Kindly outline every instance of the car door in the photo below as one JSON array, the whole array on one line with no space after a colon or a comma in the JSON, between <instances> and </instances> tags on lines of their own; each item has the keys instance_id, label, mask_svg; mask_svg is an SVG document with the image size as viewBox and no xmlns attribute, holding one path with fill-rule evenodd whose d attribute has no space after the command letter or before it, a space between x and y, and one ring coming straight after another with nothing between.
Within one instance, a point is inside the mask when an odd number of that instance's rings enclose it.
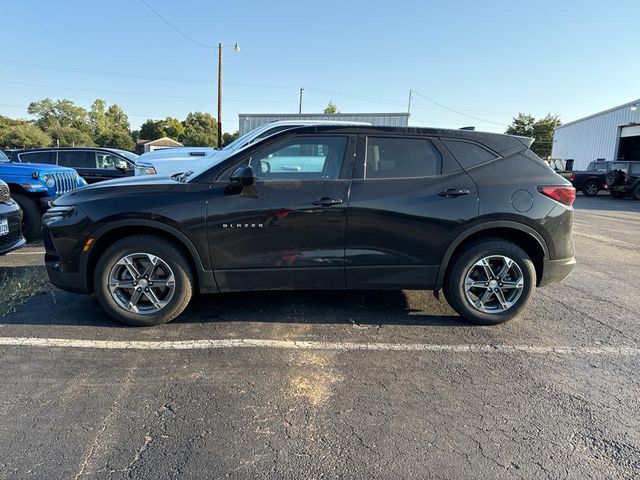
<instances>
[{"instance_id":1,"label":"car door","mask_svg":"<svg viewBox=\"0 0 640 480\"><path fill-rule=\"evenodd\" d=\"M94 183L97 181L95 173L96 167L96 158L95 151L91 150L73 150L62 149L58 151L58 165L75 169L81 177L85 179L89 183Z\"/></svg>"},{"instance_id":2,"label":"car door","mask_svg":"<svg viewBox=\"0 0 640 480\"><path fill-rule=\"evenodd\" d=\"M207 212L208 239L217 282L222 291L262 289L344 288L344 245L346 229L346 213L356 140L355 135L291 135L261 144L232 164L212 186ZM230 184L229 176L240 165L250 165L256 176L254 184L243 188Z\"/></svg>"},{"instance_id":3,"label":"car door","mask_svg":"<svg viewBox=\"0 0 640 480\"><path fill-rule=\"evenodd\" d=\"M438 139L421 136L392 136L371 135L360 137L350 196L345 258L346 288L428 288L434 285L441 260L451 242L465 227L476 222L478 214L478 194L476 185Z\"/></svg>"},{"instance_id":4,"label":"car door","mask_svg":"<svg viewBox=\"0 0 640 480\"><path fill-rule=\"evenodd\" d=\"M134 166L130 161L114 153L106 151L96 151L96 167L92 173L96 183L98 181L122 178L134 175Z\"/></svg>"}]
</instances>

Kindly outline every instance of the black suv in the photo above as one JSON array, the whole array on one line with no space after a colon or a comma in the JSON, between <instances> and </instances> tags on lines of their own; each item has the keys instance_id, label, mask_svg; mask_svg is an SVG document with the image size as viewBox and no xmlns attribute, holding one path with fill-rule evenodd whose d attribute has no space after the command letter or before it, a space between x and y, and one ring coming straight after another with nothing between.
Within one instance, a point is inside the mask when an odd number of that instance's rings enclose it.
<instances>
[{"instance_id":1,"label":"black suv","mask_svg":"<svg viewBox=\"0 0 640 480\"><path fill-rule=\"evenodd\" d=\"M106 148L70 147L12 150L9 157L12 162L50 164L73 168L88 183L95 183L100 181L131 176L135 175L136 162L138 155L125 150Z\"/></svg>"},{"instance_id":2,"label":"black suv","mask_svg":"<svg viewBox=\"0 0 640 480\"><path fill-rule=\"evenodd\" d=\"M609 171L606 176L606 180L607 186L611 195L616 198L621 198L627 195L632 195L635 199L640 200L640 161L617 161L612 164Z\"/></svg>"},{"instance_id":3,"label":"black suv","mask_svg":"<svg viewBox=\"0 0 640 480\"><path fill-rule=\"evenodd\" d=\"M65 290L95 294L102 307L121 322L139 326L169 322L183 311L194 293L285 289L441 289L456 312L472 322L492 324L509 320L524 309L536 288L565 278L575 266L571 229L575 189L528 149L532 139L480 132L417 128L318 126L291 129L251 145L199 171L167 177L148 176L93 185L59 198L43 219L47 270L52 283Z\"/></svg>"}]
</instances>

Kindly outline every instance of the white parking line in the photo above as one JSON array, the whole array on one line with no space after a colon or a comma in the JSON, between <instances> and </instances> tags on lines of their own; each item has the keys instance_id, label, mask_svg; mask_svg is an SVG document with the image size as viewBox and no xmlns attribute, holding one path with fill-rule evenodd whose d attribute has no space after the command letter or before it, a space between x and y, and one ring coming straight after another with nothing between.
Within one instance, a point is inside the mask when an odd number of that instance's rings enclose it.
<instances>
[{"instance_id":1,"label":"white parking line","mask_svg":"<svg viewBox=\"0 0 640 480\"><path fill-rule=\"evenodd\" d=\"M17 251L9 253L8 255L43 255L46 253L43 249L42 251Z\"/></svg>"},{"instance_id":2,"label":"white parking line","mask_svg":"<svg viewBox=\"0 0 640 480\"><path fill-rule=\"evenodd\" d=\"M260 348L347 351L404 351L503 354L512 353L573 355L609 355L640 356L640 349L631 347L591 346L546 346L490 344L422 344L335 342L277 340L259 339L225 339L166 341L123 341L25 337L0 337L0 346L33 347L50 347L128 350L190 350L240 348Z\"/></svg>"}]
</instances>

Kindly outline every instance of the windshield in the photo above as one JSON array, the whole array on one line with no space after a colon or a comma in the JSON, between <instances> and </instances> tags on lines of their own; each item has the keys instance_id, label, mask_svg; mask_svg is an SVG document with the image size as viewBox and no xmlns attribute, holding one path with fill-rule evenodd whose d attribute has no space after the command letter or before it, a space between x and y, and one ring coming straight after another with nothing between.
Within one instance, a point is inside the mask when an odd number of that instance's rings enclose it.
<instances>
[{"instance_id":1,"label":"windshield","mask_svg":"<svg viewBox=\"0 0 640 480\"><path fill-rule=\"evenodd\" d=\"M258 127L258 128L251 131L240 137L228 145L221 149L227 151L232 151L240 147L254 136L256 131L262 127Z\"/></svg>"},{"instance_id":2,"label":"windshield","mask_svg":"<svg viewBox=\"0 0 640 480\"><path fill-rule=\"evenodd\" d=\"M11 161L9 159L4 152L0 150L0 162L7 162Z\"/></svg>"},{"instance_id":3,"label":"windshield","mask_svg":"<svg viewBox=\"0 0 640 480\"><path fill-rule=\"evenodd\" d=\"M113 149L113 151L123 156L129 160L133 161L135 163L139 156L139 155L136 154L129 151L117 149Z\"/></svg>"}]
</instances>

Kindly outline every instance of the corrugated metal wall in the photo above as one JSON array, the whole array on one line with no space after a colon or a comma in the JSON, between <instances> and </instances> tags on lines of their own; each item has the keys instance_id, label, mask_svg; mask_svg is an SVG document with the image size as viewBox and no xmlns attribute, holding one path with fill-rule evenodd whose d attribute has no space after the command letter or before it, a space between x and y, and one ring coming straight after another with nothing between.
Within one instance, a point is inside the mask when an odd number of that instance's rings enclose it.
<instances>
[{"instance_id":1,"label":"corrugated metal wall","mask_svg":"<svg viewBox=\"0 0 640 480\"><path fill-rule=\"evenodd\" d=\"M377 126L408 126L409 113L339 113L337 114L239 114L239 133L242 135L264 124L284 120L324 120L347 121L367 122Z\"/></svg>"},{"instance_id":2,"label":"corrugated metal wall","mask_svg":"<svg viewBox=\"0 0 640 480\"><path fill-rule=\"evenodd\" d=\"M640 123L640 100L635 103L639 106L634 112L631 108L633 102L614 109L563 125L556 129L553 142L552 157L563 159L574 159L574 170L581 170L586 168L591 161L601 158L608 160L615 160L621 127L634 123Z\"/></svg>"}]
</instances>

